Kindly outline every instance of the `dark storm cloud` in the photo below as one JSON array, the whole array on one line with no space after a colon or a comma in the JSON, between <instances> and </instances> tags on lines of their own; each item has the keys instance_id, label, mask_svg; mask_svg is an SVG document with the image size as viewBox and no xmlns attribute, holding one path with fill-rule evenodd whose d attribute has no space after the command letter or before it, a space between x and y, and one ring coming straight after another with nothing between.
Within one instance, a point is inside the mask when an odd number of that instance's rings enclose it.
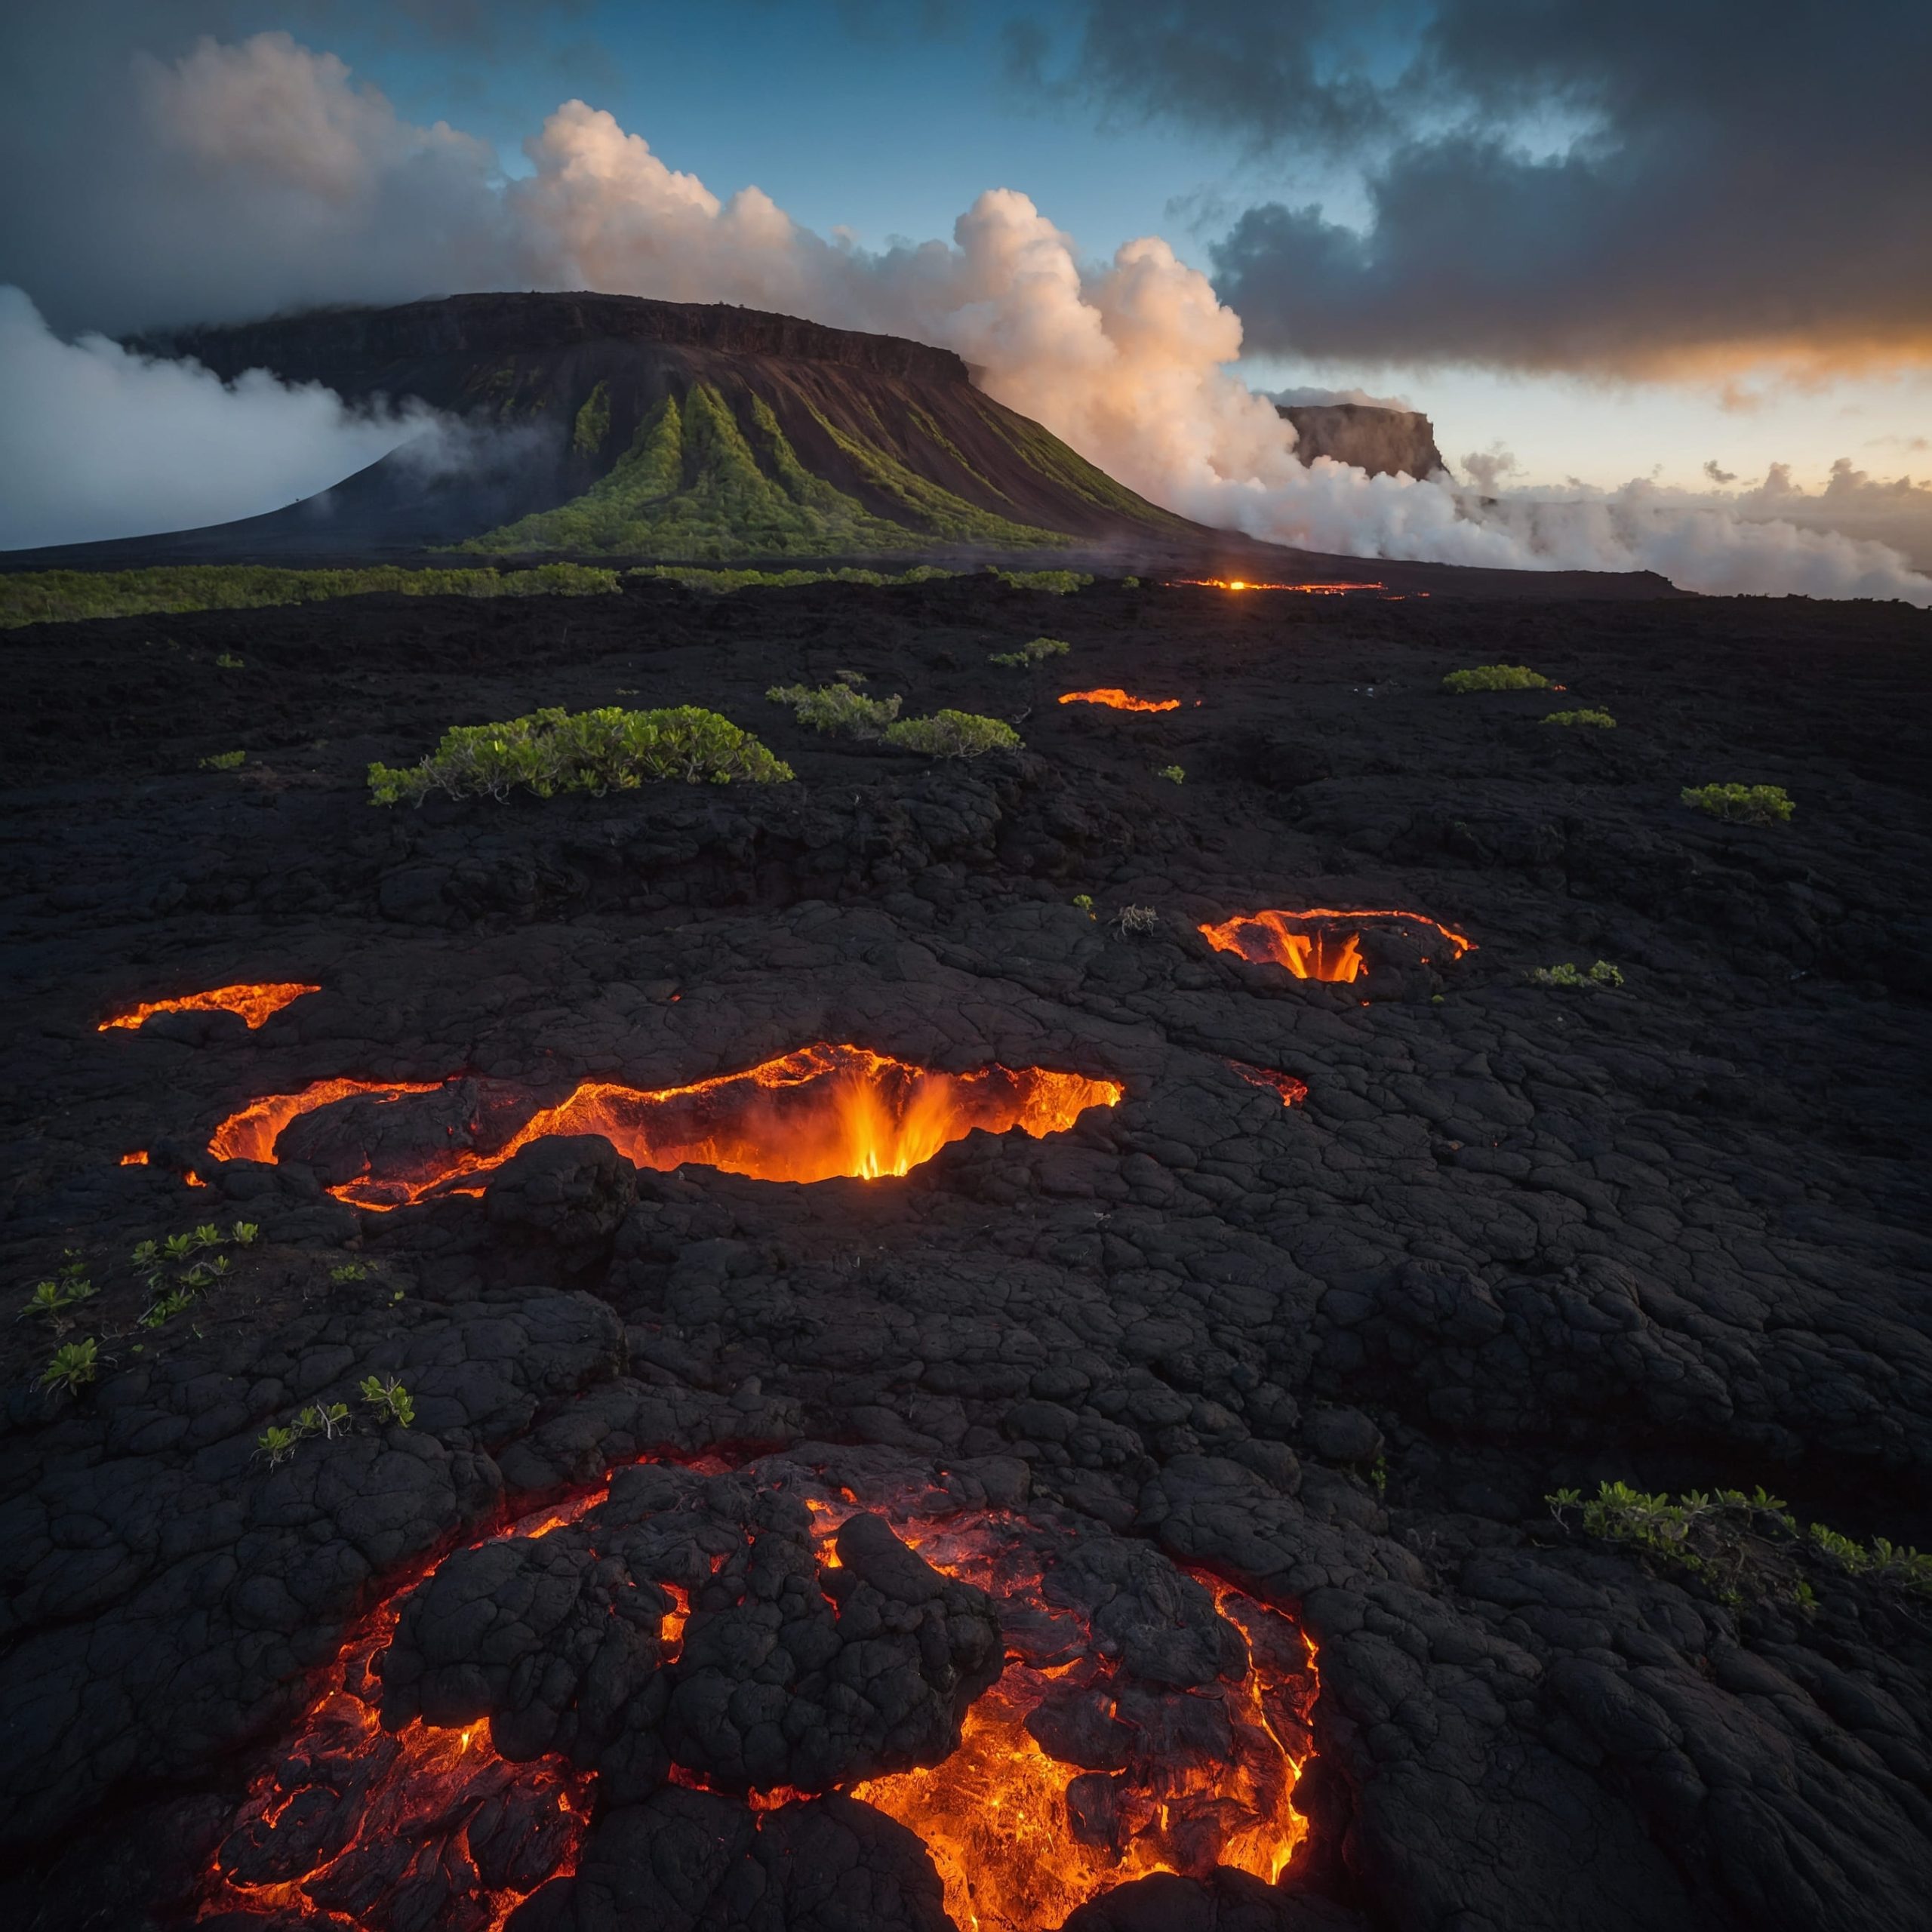
<instances>
[{"instance_id":1,"label":"dark storm cloud","mask_svg":"<svg viewBox=\"0 0 1932 1932\"><path fill-rule=\"evenodd\" d=\"M1764 353L1836 366L1932 356L1932 10L1921 0L1429 0L1364 11L1315 0L1090 0L1083 9L1073 83L1117 109L1174 119L1230 137L1251 150L1353 158L1362 169L1371 219L1361 230L1333 221L1320 206L1269 202L1242 214L1215 251L1218 288L1246 321L1250 349L1401 361L1466 360L1530 368L1637 372L1728 365Z\"/></svg>"}]
</instances>

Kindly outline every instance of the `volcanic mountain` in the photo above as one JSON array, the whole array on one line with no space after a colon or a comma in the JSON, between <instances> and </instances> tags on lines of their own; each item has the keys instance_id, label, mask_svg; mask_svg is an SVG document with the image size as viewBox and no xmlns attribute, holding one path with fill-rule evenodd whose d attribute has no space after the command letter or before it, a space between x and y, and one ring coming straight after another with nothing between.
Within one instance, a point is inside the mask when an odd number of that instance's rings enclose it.
<instances>
[{"instance_id":1,"label":"volcanic mountain","mask_svg":"<svg viewBox=\"0 0 1932 1932\"><path fill-rule=\"evenodd\" d=\"M945 349L740 309L595 294L471 294L386 309L328 309L245 326L195 330L140 343L146 352L193 358L227 380L253 368L329 387L352 404L417 400L463 426L458 434L426 437L304 503L222 529L225 545L256 555L442 546L491 554L543 552L681 561L982 552L1195 549L1220 537L1158 508L1118 484L1041 427L981 392L961 359Z\"/></svg>"}]
</instances>

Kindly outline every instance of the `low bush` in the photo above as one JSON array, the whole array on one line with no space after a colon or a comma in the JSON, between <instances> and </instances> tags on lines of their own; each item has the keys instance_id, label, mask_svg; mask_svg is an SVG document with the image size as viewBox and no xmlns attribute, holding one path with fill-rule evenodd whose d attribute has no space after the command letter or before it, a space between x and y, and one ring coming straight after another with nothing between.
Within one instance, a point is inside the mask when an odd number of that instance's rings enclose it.
<instances>
[{"instance_id":1,"label":"low bush","mask_svg":"<svg viewBox=\"0 0 1932 1932\"><path fill-rule=\"evenodd\" d=\"M1542 987L1587 990L1597 987L1621 988L1624 982L1621 970L1611 962L1598 960L1586 971L1568 961L1551 968L1534 968L1531 975L1532 983Z\"/></svg>"},{"instance_id":2,"label":"low bush","mask_svg":"<svg viewBox=\"0 0 1932 1932\"><path fill-rule=\"evenodd\" d=\"M1069 595L1094 583L1093 576L1067 569L1046 569L1023 571L989 568L992 574L1011 588L1042 591L1060 595Z\"/></svg>"},{"instance_id":3,"label":"low bush","mask_svg":"<svg viewBox=\"0 0 1932 1932\"><path fill-rule=\"evenodd\" d=\"M237 750L210 755L199 760L200 769L225 772L239 769L246 762L247 755L245 749Z\"/></svg>"},{"instance_id":4,"label":"low bush","mask_svg":"<svg viewBox=\"0 0 1932 1932\"><path fill-rule=\"evenodd\" d=\"M585 792L597 795L660 781L763 783L790 781L795 774L754 737L715 712L694 707L637 712L611 707L573 714L554 707L501 724L454 728L446 733L435 752L414 768L397 768L372 763L368 773L372 802L385 806L406 801L417 804L438 789L455 798L487 795L500 800L519 786L546 799L561 792Z\"/></svg>"},{"instance_id":5,"label":"low bush","mask_svg":"<svg viewBox=\"0 0 1932 1932\"><path fill-rule=\"evenodd\" d=\"M1186 775L1184 768L1175 764L1156 769L1154 776L1177 785L1184 784Z\"/></svg>"},{"instance_id":6,"label":"low bush","mask_svg":"<svg viewBox=\"0 0 1932 1932\"><path fill-rule=\"evenodd\" d=\"M634 566L625 573L626 576L675 582L691 589L727 595L749 589L792 589L828 582L881 587L921 583L961 574L935 566L915 566L903 572L888 574L860 568L817 570L802 568L778 570L711 568L675 565Z\"/></svg>"},{"instance_id":7,"label":"low bush","mask_svg":"<svg viewBox=\"0 0 1932 1932\"><path fill-rule=\"evenodd\" d=\"M405 1386L393 1377L380 1377L372 1375L364 1378L358 1387L362 1401L374 1412L378 1421L392 1422L406 1429L413 1423L414 1415L414 1400Z\"/></svg>"},{"instance_id":8,"label":"low bush","mask_svg":"<svg viewBox=\"0 0 1932 1932\"><path fill-rule=\"evenodd\" d=\"M1700 787L1684 787L1680 795L1682 804L1729 823L1768 826L1789 822L1795 811L1794 802L1781 787L1763 785L1748 786L1737 783L1714 783Z\"/></svg>"},{"instance_id":9,"label":"low bush","mask_svg":"<svg viewBox=\"0 0 1932 1932\"><path fill-rule=\"evenodd\" d=\"M1549 689L1549 680L1526 666L1497 664L1453 672L1443 678L1443 689L1454 694L1497 691Z\"/></svg>"},{"instance_id":10,"label":"low bush","mask_svg":"<svg viewBox=\"0 0 1932 1932\"><path fill-rule=\"evenodd\" d=\"M1867 1546L1819 1524L1801 1527L1784 1501L1759 1488L1749 1496L1739 1491L1690 1491L1677 1497L1643 1492L1625 1483L1605 1481L1588 1500L1576 1490L1560 1490L1546 1498L1557 1521L1571 1527L1574 1515L1585 1533L1677 1565L1700 1579L1720 1601L1737 1606L1752 1598L1784 1595L1808 1607L1816 1598L1801 1567L1806 1557L1823 1558L1844 1572L1932 1595L1932 1555L1876 1537Z\"/></svg>"},{"instance_id":11,"label":"low bush","mask_svg":"<svg viewBox=\"0 0 1932 1932\"><path fill-rule=\"evenodd\" d=\"M878 740L897 718L903 700L897 695L877 700L866 697L844 681L814 689L799 685L772 688L765 693L768 700L791 706L799 723L822 733L863 740Z\"/></svg>"},{"instance_id":12,"label":"low bush","mask_svg":"<svg viewBox=\"0 0 1932 1932\"><path fill-rule=\"evenodd\" d=\"M1029 668L1051 659L1069 654L1071 646L1066 641L1041 636L1034 638L1014 651L989 654L990 663L1008 668Z\"/></svg>"},{"instance_id":13,"label":"low bush","mask_svg":"<svg viewBox=\"0 0 1932 1932\"><path fill-rule=\"evenodd\" d=\"M77 1396L80 1390L96 1380L100 1364L96 1339L89 1337L78 1342L65 1344L57 1349L38 1378L41 1386L53 1393Z\"/></svg>"},{"instance_id":14,"label":"low bush","mask_svg":"<svg viewBox=\"0 0 1932 1932\"><path fill-rule=\"evenodd\" d=\"M1541 721L1545 724L1565 727L1581 727L1607 730L1615 728L1615 720L1611 714L1601 709L1580 709L1548 714Z\"/></svg>"},{"instance_id":15,"label":"low bush","mask_svg":"<svg viewBox=\"0 0 1932 1932\"><path fill-rule=\"evenodd\" d=\"M1011 726L996 718L951 709L943 709L930 716L902 720L891 725L882 734L886 743L935 758L972 758L997 750L1021 748L1023 741Z\"/></svg>"},{"instance_id":16,"label":"low bush","mask_svg":"<svg viewBox=\"0 0 1932 1932\"><path fill-rule=\"evenodd\" d=\"M390 566L336 570L293 570L245 565L172 566L117 572L59 571L0 576L0 629L37 623L218 609L262 608L382 592L418 595L450 595L483 597L614 593L620 588L615 570L559 563L505 572L494 568L412 569Z\"/></svg>"}]
</instances>

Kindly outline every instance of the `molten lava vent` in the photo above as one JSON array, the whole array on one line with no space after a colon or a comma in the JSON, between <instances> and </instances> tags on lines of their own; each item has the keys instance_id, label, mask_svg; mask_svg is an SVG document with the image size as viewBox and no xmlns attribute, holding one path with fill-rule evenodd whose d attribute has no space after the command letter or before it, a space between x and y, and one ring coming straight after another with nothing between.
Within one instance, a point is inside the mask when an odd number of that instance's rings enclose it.
<instances>
[{"instance_id":1,"label":"molten lava vent","mask_svg":"<svg viewBox=\"0 0 1932 1932\"><path fill-rule=\"evenodd\" d=\"M817 1043L733 1075L654 1091L607 1081L586 1081L558 1104L530 1114L514 1089L460 1078L439 1083L380 1083L345 1078L318 1081L298 1093L261 1097L222 1121L209 1143L215 1158L272 1162L290 1155L308 1162L338 1198L377 1210L414 1202L494 1170L531 1142L557 1135L601 1134L636 1165L665 1171L688 1162L771 1180L803 1182L902 1175L977 1128L1000 1134L1016 1127L1035 1138L1071 1127L1088 1107L1117 1105L1125 1091L1115 1082L1044 1069L990 1066L958 1075L933 1072L854 1045Z\"/></svg>"},{"instance_id":2,"label":"molten lava vent","mask_svg":"<svg viewBox=\"0 0 1932 1932\"><path fill-rule=\"evenodd\" d=\"M1164 587L1206 587L1241 592L1260 591L1300 592L1305 595L1339 595L1353 592L1384 591L1386 586L1380 582L1267 582L1239 580L1170 580Z\"/></svg>"},{"instance_id":3,"label":"molten lava vent","mask_svg":"<svg viewBox=\"0 0 1932 1932\"><path fill-rule=\"evenodd\" d=\"M166 1013L225 1011L238 1014L251 1029L257 1029L272 1014L304 995L321 991L316 985L289 983L237 984L138 1005L100 1023L97 1030L137 1030L152 1016Z\"/></svg>"},{"instance_id":4,"label":"molten lava vent","mask_svg":"<svg viewBox=\"0 0 1932 1932\"><path fill-rule=\"evenodd\" d=\"M1100 688L1091 690L1063 694L1057 700L1060 704L1088 703L1115 709L1144 712L1161 712L1180 708L1179 699L1148 699L1135 697L1118 688Z\"/></svg>"},{"instance_id":5,"label":"molten lava vent","mask_svg":"<svg viewBox=\"0 0 1932 1932\"><path fill-rule=\"evenodd\" d=\"M923 1839L961 1932L1049 1932L1084 1902L1137 1876L1232 1866L1274 1881L1308 1830L1293 1804L1318 1690L1313 1651L1290 1617L1221 1580L1179 1567L1146 1542L971 1507L909 1472L880 1508L781 1456L735 1469L713 1457L691 1468L645 1461L619 1469L600 1490L456 1552L382 1604L346 1646L297 1731L253 1780L208 1871L202 1911L267 1920L313 1910L356 1932L497 1928L540 1884L602 1868L595 1810L607 1774L639 1795L661 1783L748 1802L775 1883L822 1794L841 1792L897 1820ZM782 1602L787 1644L771 1642Z\"/></svg>"},{"instance_id":6,"label":"molten lava vent","mask_svg":"<svg viewBox=\"0 0 1932 1932\"><path fill-rule=\"evenodd\" d=\"M1404 911L1318 909L1300 911L1272 909L1235 916L1220 924L1203 924L1198 929L1214 947L1255 963L1282 966L1297 979L1352 984L1367 971L1360 947L1364 929L1376 923L1424 928L1450 948L1452 960L1474 949L1472 941L1425 915Z\"/></svg>"}]
</instances>

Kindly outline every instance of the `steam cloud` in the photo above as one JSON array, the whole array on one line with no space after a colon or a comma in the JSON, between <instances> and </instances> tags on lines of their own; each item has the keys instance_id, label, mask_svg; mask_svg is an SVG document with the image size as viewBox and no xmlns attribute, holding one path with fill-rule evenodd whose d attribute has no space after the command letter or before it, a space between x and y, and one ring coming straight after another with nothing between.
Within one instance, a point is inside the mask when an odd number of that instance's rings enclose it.
<instances>
[{"instance_id":1,"label":"steam cloud","mask_svg":"<svg viewBox=\"0 0 1932 1932\"><path fill-rule=\"evenodd\" d=\"M504 183L485 147L445 125L413 126L335 58L272 32L229 45L206 40L173 63L139 60L118 139L91 155L101 219L85 264L48 245L18 197L0 229L0 260L42 296L58 321L117 325L243 316L319 300L392 301L480 288L592 288L673 299L732 301L946 344L965 357L991 395L1048 425L1076 448L1149 498L1201 521L1321 550L1515 568L1658 568L1689 589L1902 597L1932 605L1932 583L1881 545L1661 503L1639 488L1586 503L1477 503L1446 481L1370 475L1324 458L1303 466L1272 403L1229 372L1243 343L1241 319L1157 237L1128 242L1106 264L1083 269L1072 243L1020 192L983 193L943 242L866 254L804 230L756 188L721 201L694 177L672 170L607 112L568 101L525 146L531 172ZM371 435L317 398L256 379L191 390L240 441L286 433L318 460L327 439ZM108 520L97 465L53 497L89 503L91 521L61 534L100 534ZM66 353L122 375L130 406L150 394L105 343L84 342ZM297 488L292 458L273 491ZM264 477L251 509L275 500Z\"/></svg>"}]
</instances>

